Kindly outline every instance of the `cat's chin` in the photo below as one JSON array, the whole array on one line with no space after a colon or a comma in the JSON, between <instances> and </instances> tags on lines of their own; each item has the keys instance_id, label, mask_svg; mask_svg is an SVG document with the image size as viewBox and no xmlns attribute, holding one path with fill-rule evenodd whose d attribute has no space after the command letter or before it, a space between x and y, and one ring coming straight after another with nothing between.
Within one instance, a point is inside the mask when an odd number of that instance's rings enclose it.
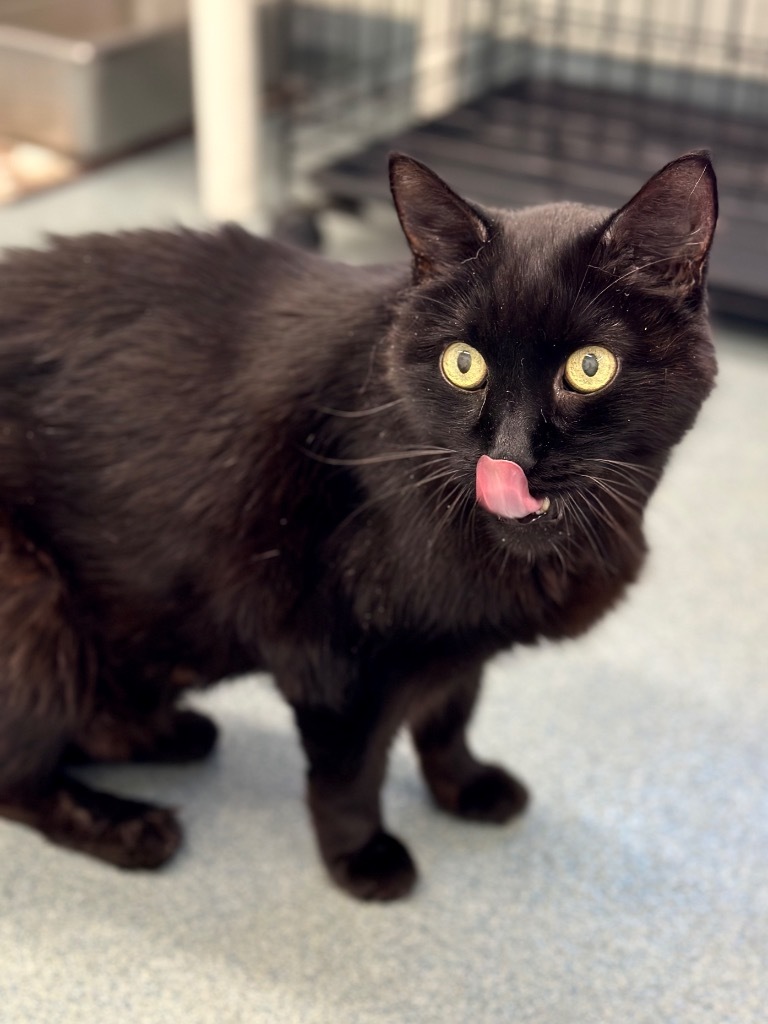
<instances>
[{"instance_id":1,"label":"cat's chin","mask_svg":"<svg viewBox=\"0 0 768 1024\"><path fill-rule=\"evenodd\" d=\"M483 510L486 523L486 534L489 540L511 551L516 551L528 557L533 553L543 554L553 543L554 539L561 535L561 517L555 504L548 502L546 512L532 513L521 518L505 517ZM483 507L479 506L478 511Z\"/></svg>"}]
</instances>

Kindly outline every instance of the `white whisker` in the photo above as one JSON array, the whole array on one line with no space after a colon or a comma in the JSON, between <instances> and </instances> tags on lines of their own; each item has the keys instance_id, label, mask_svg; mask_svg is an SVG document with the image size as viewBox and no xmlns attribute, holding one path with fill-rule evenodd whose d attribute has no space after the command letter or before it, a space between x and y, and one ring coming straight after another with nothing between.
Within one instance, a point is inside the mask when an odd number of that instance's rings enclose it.
<instances>
[{"instance_id":1,"label":"white whisker","mask_svg":"<svg viewBox=\"0 0 768 1024\"><path fill-rule=\"evenodd\" d=\"M610 484L606 481L594 476L587 474L583 474L585 478L589 480L615 500L618 505L626 509L633 508L639 511L644 509L645 503L637 498L633 497L620 487L615 481Z\"/></svg>"},{"instance_id":2,"label":"white whisker","mask_svg":"<svg viewBox=\"0 0 768 1024\"><path fill-rule=\"evenodd\" d=\"M600 538L597 534L584 509L580 508L571 495L564 497L564 507L573 516L575 523L580 529L599 561L603 560L606 554L605 550L599 543ZM576 534L573 539L576 540Z\"/></svg>"},{"instance_id":3,"label":"white whisker","mask_svg":"<svg viewBox=\"0 0 768 1024\"><path fill-rule=\"evenodd\" d=\"M404 401L402 397L392 401L373 407L356 410L344 410L323 406L315 406L316 410L325 415L331 415L336 417L354 419L368 416L391 409Z\"/></svg>"},{"instance_id":4,"label":"white whisker","mask_svg":"<svg viewBox=\"0 0 768 1024\"><path fill-rule=\"evenodd\" d=\"M678 253L671 256L662 257L631 269L617 278L613 278L602 290L596 294L584 308L583 312L588 311L606 291L619 284L624 280L633 275L646 270L653 266L663 263L671 262L679 258Z\"/></svg>"},{"instance_id":5,"label":"white whisker","mask_svg":"<svg viewBox=\"0 0 768 1024\"><path fill-rule=\"evenodd\" d=\"M358 467L385 463L432 455L444 454L450 454L452 450L443 448L427 448L384 453L358 458L340 458L324 456L302 447L302 452L314 460L327 465L353 467Z\"/></svg>"},{"instance_id":6,"label":"white whisker","mask_svg":"<svg viewBox=\"0 0 768 1024\"><path fill-rule=\"evenodd\" d=\"M370 497L359 505L343 519L336 529L341 530L357 517L381 502L400 497L406 493L444 478L451 480L455 478L455 471L449 464L423 477L404 483L399 483L395 487L383 490ZM428 459L420 465L418 469L427 469L451 458L452 453Z\"/></svg>"},{"instance_id":7,"label":"white whisker","mask_svg":"<svg viewBox=\"0 0 768 1024\"><path fill-rule=\"evenodd\" d=\"M626 461L601 458L591 458L585 461L593 462L613 467L615 471L623 470L629 482L633 482L633 474L643 476L655 482L658 477L658 471L642 464Z\"/></svg>"}]
</instances>

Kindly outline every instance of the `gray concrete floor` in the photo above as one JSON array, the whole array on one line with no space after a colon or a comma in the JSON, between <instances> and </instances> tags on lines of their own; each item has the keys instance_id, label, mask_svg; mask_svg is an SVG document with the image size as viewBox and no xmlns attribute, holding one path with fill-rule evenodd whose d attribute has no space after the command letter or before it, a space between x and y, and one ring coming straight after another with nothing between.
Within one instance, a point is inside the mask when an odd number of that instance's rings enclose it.
<instances>
[{"instance_id":1,"label":"gray concrete floor","mask_svg":"<svg viewBox=\"0 0 768 1024\"><path fill-rule=\"evenodd\" d=\"M0 1021L4 1024L327 1024L502 1024L763 1024L768 1004L768 653L766 647L768 539L768 337L719 326L720 384L692 434L681 447L647 515L653 555L639 585L617 611L582 641L505 654L488 667L486 695L473 732L476 749L515 768L536 794L530 813L509 829L475 827L444 818L426 802L407 743L395 747L385 800L390 823L409 842L422 867L422 882L410 901L385 907L358 905L330 887L318 866L302 803L302 763L287 710L262 676L223 686L198 700L224 727L221 749L209 763L191 768L104 768L90 773L96 784L181 807L189 841L178 859L160 874L130 875L48 846L32 833L0 821ZM190 144L177 143L0 212L2 245L34 244L45 233L203 222L195 200ZM378 213L362 224L338 216L328 221L332 254L342 259L380 259L402 250L391 216Z\"/></svg>"}]
</instances>

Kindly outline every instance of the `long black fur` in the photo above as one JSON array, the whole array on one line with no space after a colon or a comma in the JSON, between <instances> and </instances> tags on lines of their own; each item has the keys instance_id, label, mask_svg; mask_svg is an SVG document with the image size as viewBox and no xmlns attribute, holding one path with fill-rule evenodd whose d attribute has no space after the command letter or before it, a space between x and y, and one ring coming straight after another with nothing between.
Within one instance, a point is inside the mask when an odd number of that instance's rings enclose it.
<instances>
[{"instance_id":1,"label":"long black fur","mask_svg":"<svg viewBox=\"0 0 768 1024\"><path fill-rule=\"evenodd\" d=\"M526 790L501 768L475 761L464 739L486 659L510 645L579 634L604 613L637 575L643 557L642 514L671 450L692 424L716 374L703 294L706 264L717 212L714 176L707 156L693 153L665 167L618 213L563 203L512 213L471 206L418 162L396 155L390 164L394 199L414 257L412 267L347 267L226 227L214 233L150 232L53 240L47 251L13 251L0 266L0 813L36 827L53 840L129 867L155 867L175 851L181 832L172 812L94 792L67 774L67 765L91 760L184 759L205 756L216 738L213 723L176 705L184 690L258 668L268 669L293 708L308 761L308 799L323 860L338 884L362 898L394 899L410 889L416 873L407 849L384 829L379 804L389 744L402 723L410 724L428 785L440 807L467 817L501 822L524 808ZM475 467L482 454L516 461L525 471L532 494L551 498L551 510L531 523L500 519L475 504ZM619 359L619 373L605 391L585 396L569 389L562 375L567 355L586 343L607 346ZM489 365L488 382L476 392L456 389L439 372L441 352L456 339L480 349Z\"/></svg>"}]
</instances>

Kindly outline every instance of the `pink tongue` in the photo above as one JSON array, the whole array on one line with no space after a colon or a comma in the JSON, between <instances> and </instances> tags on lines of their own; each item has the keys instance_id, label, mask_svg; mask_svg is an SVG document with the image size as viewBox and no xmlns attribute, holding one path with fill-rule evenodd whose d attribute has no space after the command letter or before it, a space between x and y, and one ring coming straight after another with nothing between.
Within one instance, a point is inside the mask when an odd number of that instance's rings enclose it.
<instances>
[{"instance_id":1,"label":"pink tongue","mask_svg":"<svg viewBox=\"0 0 768 1024\"><path fill-rule=\"evenodd\" d=\"M483 454L477 463L476 476L476 495L478 503L492 513L506 518L519 519L541 510L542 502L532 497L529 492L527 478L522 468L516 463L506 460L495 460Z\"/></svg>"}]
</instances>

